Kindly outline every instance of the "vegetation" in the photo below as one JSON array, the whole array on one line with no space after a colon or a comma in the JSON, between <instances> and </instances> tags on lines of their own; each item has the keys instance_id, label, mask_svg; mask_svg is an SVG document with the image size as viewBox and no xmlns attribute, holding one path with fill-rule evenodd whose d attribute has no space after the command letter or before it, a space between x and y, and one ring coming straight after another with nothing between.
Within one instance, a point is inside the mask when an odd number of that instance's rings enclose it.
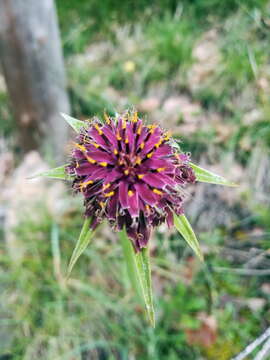
<instances>
[{"instance_id":1,"label":"vegetation","mask_svg":"<svg viewBox=\"0 0 270 360\"><path fill-rule=\"evenodd\" d=\"M125 108L133 103L150 119L173 129L176 136L183 140L183 150L192 152L192 160L210 162L227 171L226 177L241 184L239 189L223 194L217 189L212 194L206 184L202 203L197 206L209 215L208 209L212 207L211 218L189 208L206 258L203 265L196 260L179 235L161 228L152 239L152 268L157 318L155 329L149 329L141 315L143 309L139 306L129 285L120 247L113 235L104 227L97 235L74 269L70 280L66 284L65 277L68 261L82 225L80 206L68 210L56 221L43 204L33 211L36 216L25 218L18 214L20 220L15 229L17 241L24 246L24 254L18 263L11 260L4 243L0 241L0 359L62 359L143 359L190 359L229 360L270 325L270 289L269 274L262 272L270 269L269 249L270 233L269 173L270 133L270 84L269 51L270 3L264 0L196 1L179 1L159 0L152 5L146 0L131 2L57 0L68 78L68 87L74 116L81 118ZM6 119L0 129L12 150L17 151L12 138L14 131L5 93L0 87L0 117Z\"/></svg>"}]
</instances>

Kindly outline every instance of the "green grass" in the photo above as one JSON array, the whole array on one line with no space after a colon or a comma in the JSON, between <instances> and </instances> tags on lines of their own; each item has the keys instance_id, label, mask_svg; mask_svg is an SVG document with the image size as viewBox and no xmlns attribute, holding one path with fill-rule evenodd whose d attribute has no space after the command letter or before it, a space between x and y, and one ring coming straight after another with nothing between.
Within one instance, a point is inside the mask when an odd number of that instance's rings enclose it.
<instances>
[{"instance_id":1,"label":"green grass","mask_svg":"<svg viewBox=\"0 0 270 360\"><path fill-rule=\"evenodd\" d=\"M134 356L143 359L194 359L206 354L208 359L214 359L213 354L218 354L221 344L231 356L245 345L247 338L254 336L260 331L261 311L253 313L244 305L237 310L229 300L223 305L223 297L249 298L255 295L261 280L254 278L251 284L247 279L229 273L219 274L210 270L214 266L230 266L225 260L211 254L207 256L205 265L199 264L190 284L183 282L180 269L188 265L191 254L184 243L176 234L172 236L166 249L162 245L153 258L154 292L157 317L157 325L154 330L149 328L143 314L143 310L137 303L128 281L120 245L98 234L86 252L76 265L68 284L64 282L68 260L80 229L81 222L79 214L67 217L60 227L40 208L40 221L29 219L21 222L16 231L18 243L24 248L24 255L20 264L13 263L2 248L0 261L1 299L1 321L3 329L9 329L8 341L1 345L0 357L9 354L12 359L32 359L38 356L41 360L82 358L88 354L95 359L128 359ZM185 334L187 329L196 329L201 326L197 316L201 311L210 312L219 322L219 333L217 343L208 349L193 345L189 345ZM210 245L212 241L205 233L206 244ZM216 244L222 245L222 237L217 237ZM163 289L159 296L157 290L161 285ZM245 318L249 326L241 326Z\"/></svg>"}]
</instances>

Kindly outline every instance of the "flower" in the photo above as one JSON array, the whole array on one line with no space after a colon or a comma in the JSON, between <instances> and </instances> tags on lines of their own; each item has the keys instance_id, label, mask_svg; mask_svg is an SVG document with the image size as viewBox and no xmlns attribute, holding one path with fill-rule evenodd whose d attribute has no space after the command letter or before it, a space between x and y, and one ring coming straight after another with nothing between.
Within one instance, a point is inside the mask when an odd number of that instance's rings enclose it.
<instances>
[{"instance_id":1,"label":"flower","mask_svg":"<svg viewBox=\"0 0 270 360\"><path fill-rule=\"evenodd\" d=\"M105 116L105 123L96 118L81 128L73 150L70 162L66 168L67 173L74 178L72 186L75 191L83 194L85 207L85 217L92 217L91 227L95 228L103 219L107 218L112 227L116 230L126 229L127 233L132 240L135 250L138 251L147 246L151 231L155 227L166 221L169 227L173 224L173 212L178 215L183 214L183 207L184 195L183 188L186 184L195 182L195 175L189 164L189 155L181 152L174 141L166 131L157 125L146 125L136 112L128 112L114 117Z\"/></svg>"}]
</instances>

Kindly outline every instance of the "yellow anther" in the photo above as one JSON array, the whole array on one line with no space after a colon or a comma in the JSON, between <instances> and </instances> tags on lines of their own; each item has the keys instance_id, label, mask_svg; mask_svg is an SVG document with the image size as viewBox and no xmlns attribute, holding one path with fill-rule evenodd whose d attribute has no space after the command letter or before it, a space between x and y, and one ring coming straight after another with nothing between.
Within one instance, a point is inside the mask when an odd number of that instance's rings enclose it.
<instances>
[{"instance_id":1,"label":"yellow anther","mask_svg":"<svg viewBox=\"0 0 270 360\"><path fill-rule=\"evenodd\" d=\"M162 195L162 191L159 190L155 188L154 187L153 191L155 194Z\"/></svg>"},{"instance_id":2,"label":"yellow anther","mask_svg":"<svg viewBox=\"0 0 270 360\"><path fill-rule=\"evenodd\" d=\"M105 194L104 196L106 197L110 197L114 195L114 191L112 191L110 192Z\"/></svg>"},{"instance_id":3,"label":"yellow anther","mask_svg":"<svg viewBox=\"0 0 270 360\"><path fill-rule=\"evenodd\" d=\"M125 141L126 144L130 143L129 142L128 138L126 138Z\"/></svg>"},{"instance_id":4,"label":"yellow anther","mask_svg":"<svg viewBox=\"0 0 270 360\"><path fill-rule=\"evenodd\" d=\"M101 147L100 146L99 144L93 142L92 145L97 148Z\"/></svg>"},{"instance_id":5,"label":"yellow anther","mask_svg":"<svg viewBox=\"0 0 270 360\"><path fill-rule=\"evenodd\" d=\"M80 167L79 166L79 164L76 160L76 168Z\"/></svg>"},{"instance_id":6,"label":"yellow anther","mask_svg":"<svg viewBox=\"0 0 270 360\"><path fill-rule=\"evenodd\" d=\"M165 141L169 140L172 135L171 131L168 131L165 135L164 139Z\"/></svg>"},{"instance_id":7,"label":"yellow anther","mask_svg":"<svg viewBox=\"0 0 270 360\"><path fill-rule=\"evenodd\" d=\"M125 175L128 175L129 174L129 170L127 168L124 172Z\"/></svg>"},{"instance_id":8,"label":"yellow anther","mask_svg":"<svg viewBox=\"0 0 270 360\"><path fill-rule=\"evenodd\" d=\"M156 170L157 172L161 172L165 170L165 168L163 167L158 168Z\"/></svg>"},{"instance_id":9,"label":"yellow anther","mask_svg":"<svg viewBox=\"0 0 270 360\"><path fill-rule=\"evenodd\" d=\"M138 113L136 112L134 112L132 119L132 121L136 123L138 120Z\"/></svg>"},{"instance_id":10,"label":"yellow anther","mask_svg":"<svg viewBox=\"0 0 270 360\"><path fill-rule=\"evenodd\" d=\"M104 118L107 124L110 124L111 121L109 117L105 111L104 114Z\"/></svg>"},{"instance_id":11,"label":"yellow anther","mask_svg":"<svg viewBox=\"0 0 270 360\"><path fill-rule=\"evenodd\" d=\"M77 143L74 143L75 147L76 147L83 152L87 151L85 147L86 146L81 145Z\"/></svg>"},{"instance_id":12,"label":"yellow anther","mask_svg":"<svg viewBox=\"0 0 270 360\"><path fill-rule=\"evenodd\" d=\"M105 167L109 164L106 162L101 162L98 164L104 167Z\"/></svg>"},{"instance_id":13,"label":"yellow anther","mask_svg":"<svg viewBox=\"0 0 270 360\"><path fill-rule=\"evenodd\" d=\"M133 196L134 192L133 194L133 191L129 190L128 192L128 196L131 196L129 197Z\"/></svg>"},{"instance_id":14,"label":"yellow anther","mask_svg":"<svg viewBox=\"0 0 270 360\"><path fill-rule=\"evenodd\" d=\"M123 165L124 163L124 161L123 160L119 160L118 163L119 165Z\"/></svg>"},{"instance_id":15,"label":"yellow anther","mask_svg":"<svg viewBox=\"0 0 270 360\"><path fill-rule=\"evenodd\" d=\"M98 124L95 124L94 127L95 127L99 134L100 136L101 134L102 136L103 132L100 128Z\"/></svg>"},{"instance_id":16,"label":"yellow anther","mask_svg":"<svg viewBox=\"0 0 270 360\"><path fill-rule=\"evenodd\" d=\"M151 152L147 154L147 158L151 158L153 156L153 152Z\"/></svg>"},{"instance_id":17,"label":"yellow anther","mask_svg":"<svg viewBox=\"0 0 270 360\"><path fill-rule=\"evenodd\" d=\"M142 128L142 124L141 123L137 130L137 134L140 135L141 133Z\"/></svg>"},{"instance_id":18,"label":"yellow anther","mask_svg":"<svg viewBox=\"0 0 270 360\"><path fill-rule=\"evenodd\" d=\"M117 149L113 149L115 150L113 151L116 156L118 154L118 150Z\"/></svg>"},{"instance_id":19,"label":"yellow anther","mask_svg":"<svg viewBox=\"0 0 270 360\"><path fill-rule=\"evenodd\" d=\"M140 179L141 179L146 175L142 174L139 174L138 177Z\"/></svg>"},{"instance_id":20,"label":"yellow anther","mask_svg":"<svg viewBox=\"0 0 270 360\"><path fill-rule=\"evenodd\" d=\"M155 148L157 148L162 144L163 140L162 139L157 143L155 144Z\"/></svg>"},{"instance_id":21,"label":"yellow anther","mask_svg":"<svg viewBox=\"0 0 270 360\"><path fill-rule=\"evenodd\" d=\"M136 160L136 164L140 165L142 160L139 156L138 156Z\"/></svg>"},{"instance_id":22,"label":"yellow anther","mask_svg":"<svg viewBox=\"0 0 270 360\"><path fill-rule=\"evenodd\" d=\"M126 119L123 119L122 122L122 129L126 129Z\"/></svg>"},{"instance_id":23,"label":"yellow anther","mask_svg":"<svg viewBox=\"0 0 270 360\"><path fill-rule=\"evenodd\" d=\"M106 183L108 184L103 185L103 190L105 190L111 186L111 183Z\"/></svg>"},{"instance_id":24,"label":"yellow anther","mask_svg":"<svg viewBox=\"0 0 270 360\"><path fill-rule=\"evenodd\" d=\"M145 145L145 143L143 141L140 145L140 148L143 149Z\"/></svg>"},{"instance_id":25,"label":"yellow anther","mask_svg":"<svg viewBox=\"0 0 270 360\"><path fill-rule=\"evenodd\" d=\"M95 164L97 162L95 160L87 156L88 157L86 157L89 163Z\"/></svg>"},{"instance_id":26,"label":"yellow anther","mask_svg":"<svg viewBox=\"0 0 270 360\"><path fill-rule=\"evenodd\" d=\"M105 206L105 203L102 201L100 201L99 204L101 207L102 208L106 207Z\"/></svg>"},{"instance_id":27,"label":"yellow anther","mask_svg":"<svg viewBox=\"0 0 270 360\"><path fill-rule=\"evenodd\" d=\"M85 187L90 184L93 184L93 182L94 181L90 180L86 182L82 182L81 185L80 183L81 187Z\"/></svg>"},{"instance_id":28,"label":"yellow anther","mask_svg":"<svg viewBox=\"0 0 270 360\"><path fill-rule=\"evenodd\" d=\"M156 127L157 129L157 125L153 124L151 127L150 132L150 134L153 134L154 131Z\"/></svg>"},{"instance_id":29,"label":"yellow anther","mask_svg":"<svg viewBox=\"0 0 270 360\"><path fill-rule=\"evenodd\" d=\"M147 211L149 212L150 208L150 207L147 203L145 206Z\"/></svg>"},{"instance_id":30,"label":"yellow anther","mask_svg":"<svg viewBox=\"0 0 270 360\"><path fill-rule=\"evenodd\" d=\"M116 137L118 141L122 140L121 136L120 135L119 131L117 131L117 133Z\"/></svg>"}]
</instances>

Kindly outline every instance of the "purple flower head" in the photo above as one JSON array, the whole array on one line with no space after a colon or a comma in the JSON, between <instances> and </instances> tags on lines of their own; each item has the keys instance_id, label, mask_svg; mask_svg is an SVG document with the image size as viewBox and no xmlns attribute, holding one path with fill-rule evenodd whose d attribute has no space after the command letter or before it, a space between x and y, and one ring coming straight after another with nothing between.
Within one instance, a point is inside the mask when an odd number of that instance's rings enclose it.
<instances>
[{"instance_id":1,"label":"purple flower head","mask_svg":"<svg viewBox=\"0 0 270 360\"><path fill-rule=\"evenodd\" d=\"M111 117L105 116L106 122L102 123L99 119L94 119L89 125L82 128L72 151L72 158L67 168L68 173L74 177L73 186L76 192L81 192L85 200L85 215L93 218L91 227L95 227L106 217L114 229L119 230L125 227L128 234L132 241L136 251L146 247L151 233L151 229L166 221L169 227L173 224L173 213L183 214L183 188L186 184L195 182L195 175L189 164L189 156L179 151L166 131L156 125L146 125L135 112Z\"/></svg>"}]
</instances>

